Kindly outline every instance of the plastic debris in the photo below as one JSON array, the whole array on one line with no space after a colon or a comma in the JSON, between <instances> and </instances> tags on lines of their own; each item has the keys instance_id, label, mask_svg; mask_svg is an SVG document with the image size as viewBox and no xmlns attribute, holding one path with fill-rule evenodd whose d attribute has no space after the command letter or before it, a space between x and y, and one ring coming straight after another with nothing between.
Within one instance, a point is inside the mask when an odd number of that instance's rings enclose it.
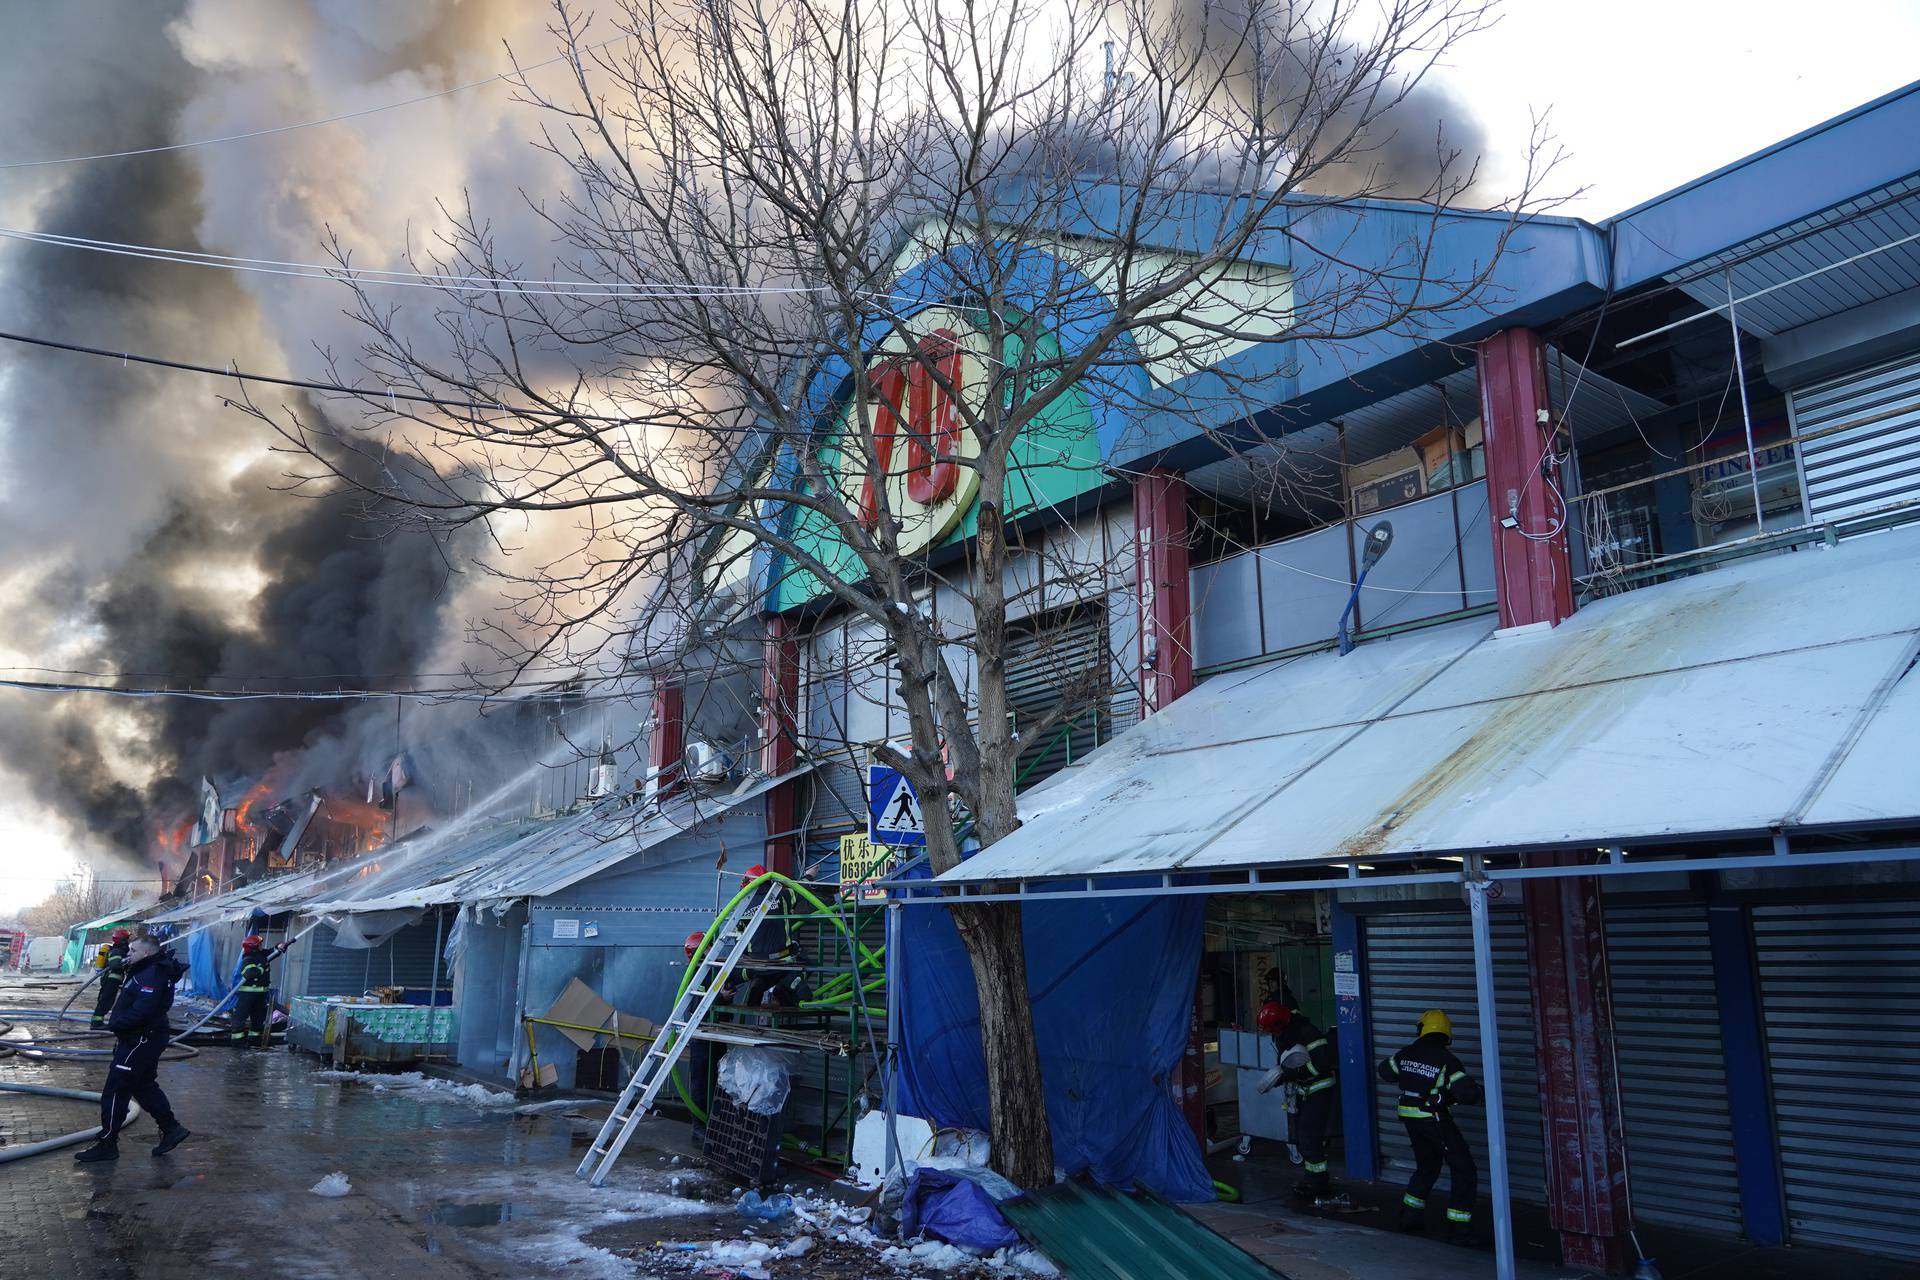
<instances>
[{"instance_id":1,"label":"plastic debris","mask_svg":"<svg viewBox=\"0 0 1920 1280\"><path fill-rule=\"evenodd\" d=\"M325 1197L335 1198L347 1196L352 1190L350 1182L344 1172L336 1171L325 1176L310 1189L311 1193Z\"/></svg>"},{"instance_id":2,"label":"plastic debris","mask_svg":"<svg viewBox=\"0 0 1920 1280\"><path fill-rule=\"evenodd\" d=\"M780 1113L790 1092L791 1069L779 1056L767 1050L736 1046L720 1058L716 1081L725 1093L756 1114L771 1115Z\"/></svg>"},{"instance_id":3,"label":"plastic debris","mask_svg":"<svg viewBox=\"0 0 1920 1280\"><path fill-rule=\"evenodd\" d=\"M763 1199L757 1190L749 1190L741 1197L736 1206L738 1212L748 1217L772 1223L784 1221L794 1213L793 1196L783 1192Z\"/></svg>"}]
</instances>

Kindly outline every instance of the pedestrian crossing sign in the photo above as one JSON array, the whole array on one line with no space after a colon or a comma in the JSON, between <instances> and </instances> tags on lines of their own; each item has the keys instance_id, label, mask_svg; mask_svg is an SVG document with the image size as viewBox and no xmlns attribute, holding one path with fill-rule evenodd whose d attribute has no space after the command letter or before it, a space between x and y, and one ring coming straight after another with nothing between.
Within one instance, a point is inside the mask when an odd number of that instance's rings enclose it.
<instances>
[{"instance_id":1,"label":"pedestrian crossing sign","mask_svg":"<svg viewBox=\"0 0 1920 1280\"><path fill-rule=\"evenodd\" d=\"M926 844L925 824L919 800L910 782L898 771L887 766L870 764L867 770L868 818L868 839L875 845L920 847Z\"/></svg>"}]
</instances>

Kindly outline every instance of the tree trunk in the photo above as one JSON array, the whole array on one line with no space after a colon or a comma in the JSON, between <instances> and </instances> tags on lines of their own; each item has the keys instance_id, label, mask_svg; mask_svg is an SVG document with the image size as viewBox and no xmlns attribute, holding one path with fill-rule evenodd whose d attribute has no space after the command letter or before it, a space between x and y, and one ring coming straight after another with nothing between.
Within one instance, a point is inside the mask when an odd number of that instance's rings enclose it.
<instances>
[{"instance_id":1,"label":"tree trunk","mask_svg":"<svg viewBox=\"0 0 1920 1280\"><path fill-rule=\"evenodd\" d=\"M1012 903L958 905L951 909L970 958L978 995L981 1040L990 1102L991 1167L1019 1187L1033 1190L1053 1183L1054 1159L1026 974L1020 906Z\"/></svg>"}]
</instances>

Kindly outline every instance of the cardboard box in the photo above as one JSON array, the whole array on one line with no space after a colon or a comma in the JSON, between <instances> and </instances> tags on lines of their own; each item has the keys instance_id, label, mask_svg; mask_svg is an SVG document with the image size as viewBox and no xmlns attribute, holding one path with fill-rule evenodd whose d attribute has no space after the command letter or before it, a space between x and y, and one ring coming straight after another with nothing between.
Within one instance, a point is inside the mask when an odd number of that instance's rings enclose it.
<instances>
[{"instance_id":1,"label":"cardboard box","mask_svg":"<svg viewBox=\"0 0 1920 1280\"><path fill-rule=\"evenodd\" d=\"M628 1036L651 1038L657 1034L658 1027L647 1018L616 1010L577 977L570 981L543 1016L555 1022L573 1024L569 1027L550 1028L573 1043L580 1050L592 1049L599 1033L582 1031L578 1027L603 1028L606 1033L618 1032ZM622 1043L631 1048L633 1041L627 1040Z\"/></svg>"},{"instance_id":2,"label":"cardboard box","mask_svg":"<svg viewBox=\"0 0 1920 1280\"><path fill-rule=\"evenodd\" d=\"M551 1087L557 1084L557 1069L549 1063L543 1063L539 1065L537 1082L531 1066L523 1067L519 1073L519 1086L524 1089Z\"/></svg>"}]
</instances>

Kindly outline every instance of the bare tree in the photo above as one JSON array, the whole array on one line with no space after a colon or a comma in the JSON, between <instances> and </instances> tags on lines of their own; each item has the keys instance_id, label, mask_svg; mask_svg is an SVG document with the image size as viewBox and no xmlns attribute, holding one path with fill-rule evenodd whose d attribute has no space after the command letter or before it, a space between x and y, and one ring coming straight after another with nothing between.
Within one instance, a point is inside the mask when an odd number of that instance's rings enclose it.
<instances>
[{"instance_id":1,"label":"bare tree","mask_svg":"<svg viewBox=\"0 0 1920 1280\"><path fill-rule=\"evenodd\" d=\"M526 206L559 252L550 279L534 280L471 201L448 209L440 241L413 261L446 288L431 315L392 305L340 255L367 341L341 374L442 403L369 396L325 415L246 403L311 461L303 480L352 484L428 529L507 528L513 519L573 522L562 553L512 573L521 661L613 648L664 673L755 628L769 586L742 571L750 561L868 625L880 646L846 661L893 663L904 738L865 745L918 788L936 872L959 863L961 819L984 846L1014 831L1020 751L1075 716L1097 680L1069 684L1057 708L1015 721L1005 678L1009 638L1027 590L1014 565L1037 500L1021 472L1071 405L1098 405L1104 432L1145 430L1153 413L1237 421L1294 350L1427 323L1479 298L1499 247L1452 279L1438 275L1430 249L1475 172L1434 136L1424 184L1386 166L1394 112L1450 47L1488 22L1483 0L1204 1L1171 9L1157 0L904 0L872 5L799 0L620 0L614 33L559 0L551 30L575 73L565 94L518 81L562 176ZM1050 1181L1053 1164L1016 906L953 905L978 989L996 1168L1023 1187ZM1303 232L1303 207L1389 194L1423 199L1421 229L1381 261ZM958 504L977 530L958 553L928 561ZM935 580L966 603L964 618L936 618L926 599ZM1505 207L1514 221L1527 212L1533 181ZM1204 380L1207 403L1166 397ZM1059 573L1111 574L1081 557Z\"/></svg>"},{"instance_id":2,"label":"bare tree","mask_svg":"<svg viewBox=\"0 0 1920 1280\"><path fill-rule=\"evenodd\" d=\"M136 895L128 888L105 885L89 874L78 879L61 882L49 896L20 913L21 927L30 934L38 936L62 935L73 925L97 918L130 905Z\"/></svg>"}]
</instances>

